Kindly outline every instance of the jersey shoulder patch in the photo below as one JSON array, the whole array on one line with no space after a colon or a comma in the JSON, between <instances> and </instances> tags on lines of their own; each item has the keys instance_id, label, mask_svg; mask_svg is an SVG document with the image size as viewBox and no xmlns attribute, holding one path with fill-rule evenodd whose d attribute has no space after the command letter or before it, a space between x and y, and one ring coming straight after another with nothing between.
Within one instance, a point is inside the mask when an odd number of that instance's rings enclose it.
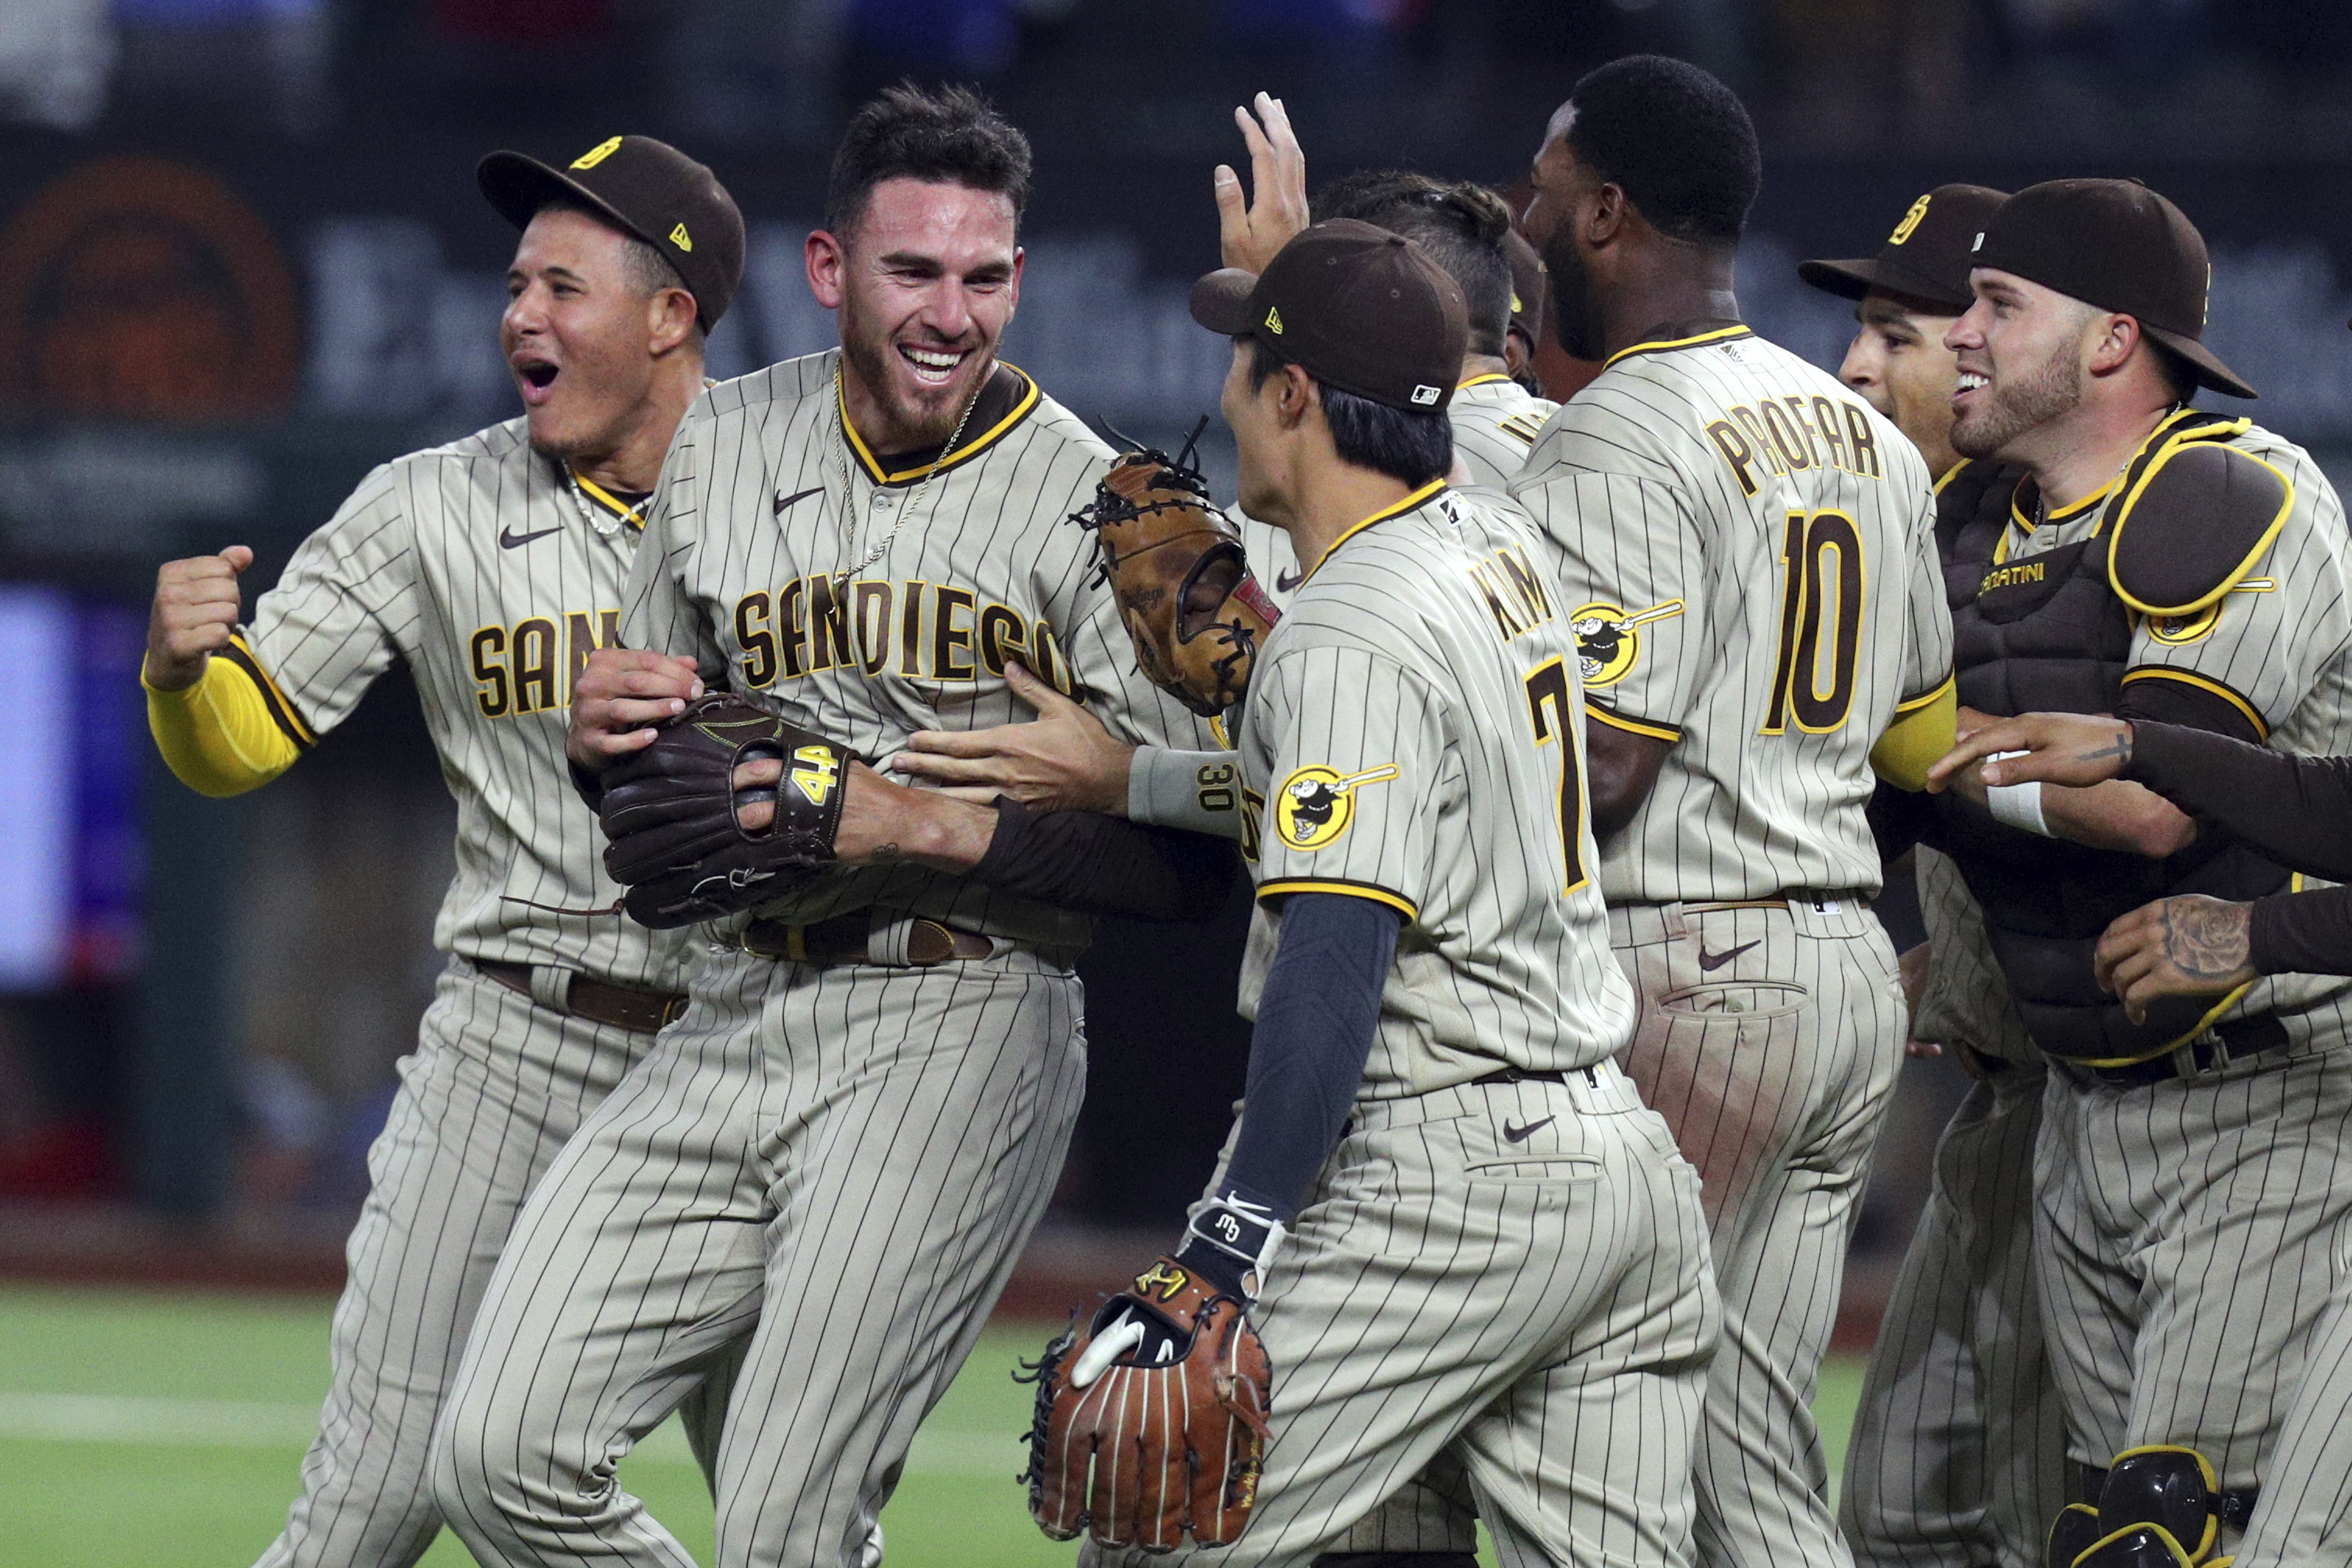
<instances>
[{"instance_id":1,"label":"jersey shoulder patch","mask_svg":"<svg viewBox=\"0 0 2352 1568\"><path fill-rule=\"evenodd\" d=\"M2134 476L2110 525L2110 582L2124 603L2147 615L2177 617L2193 614L2216 601L2253 568L2273 544L2294 505L2294 485L2284 471L2260 457L2220 441L2192 441L2158 450Z\"/></svg>"}]
</instances>

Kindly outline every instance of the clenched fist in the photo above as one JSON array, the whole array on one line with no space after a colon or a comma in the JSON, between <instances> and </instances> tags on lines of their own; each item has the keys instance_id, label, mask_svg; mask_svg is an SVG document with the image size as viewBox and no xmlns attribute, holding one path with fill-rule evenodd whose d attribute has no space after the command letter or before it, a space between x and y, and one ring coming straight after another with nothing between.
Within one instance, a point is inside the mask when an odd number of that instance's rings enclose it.
<instances>
[{"instance_id":1,"label":"clenched fist","mask_svg":"<svg viewBox=\"0 0 2352 1568\"><path fill-rule=\"evenodd\" d=\"M227 646L242 605L237 578L253 563L254 552L243 545L231 545L219 553L167 562L160 570L152 605L143 674L147 684L160 690L182 690L200 680L209 656Z\"/></svg>"}]
</instances>

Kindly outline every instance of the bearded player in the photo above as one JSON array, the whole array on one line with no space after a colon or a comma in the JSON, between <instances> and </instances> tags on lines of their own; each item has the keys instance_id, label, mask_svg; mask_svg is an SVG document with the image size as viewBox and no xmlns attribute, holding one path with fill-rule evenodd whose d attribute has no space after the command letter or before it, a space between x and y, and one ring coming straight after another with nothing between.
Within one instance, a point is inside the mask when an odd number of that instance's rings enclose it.
<instances>
[{"instance_id":1,"label":"bearded player","mask_svg":"<svg viewBox=\"0 0 2352 1568\"><path fill-rule=\"evenodd\" d=\"M379 467L292 560L241 627L237 578L254 558L243 545L161 569L144 673L152 732L173 772L205 795L242 794L281 774L344 718L395 659L407 664L458 810L457 870L436 922L436 944L450 953L381 1135L369 1154L370 1192L348 1248L349 1280L333 1320L331 1390L303 1470L304 1491L262 1563L405 1566L423 1555L443 1522L425 1479L430 1435L471 1322L520 1206L562 1145L683 1005L684 943L620 920L592 826L578 818L562 754L573 680L594 649L611 643L647 497L679 419L702 388L702 345L740 281L744 226L710 172L657 141L626 135L598 143L560 171L509 152L484 160L478 182L493 205L520 229L499 338L526 413L485 432ZM688 1424L707 1462L704 1415L724 1406L723 1393Z\"/></svg>"},{"instance_id":2,"label":"bearded player","mask_svg":"<svg viewBox=\"0 0 2352 1568\"><path fill-rule=\"evenodd\" d=\"M2048 1369L2032 1267L2031 1168L2045 1075L2039 1053L2022 1030L1987 940L1981 914L1949 857L1920 844L1915 862L1930 955L1910 1034L1946 1046L1974 1082L1937 1145L1930 1194L1881 1322L1848 1450L1839 1520L1860 1563L2039 1568L2047 1523L2070 1495L2063 1413ZM1855 302L1858 329L1839 376L1910 438L1940 480L1961 464L1949 441L1958 363L1943 339L1969 303L1969 266L1975 240L2004 197L1982 187L1947 184L1912 203L1874 258L1801 263L1806 283ZM1924 797L1881 790L1891 817Z\"/></svg>"},{"instance_id":3,"label":"bearded player","mask_svg":"<svg viewBox=\"0 0 2352 1568\"><path fill-rule=\"evenodd\" d=\"M1500 487L1517 469L1556 404L1528 391L1521 380L1528 357L1514 346L1515 332L1542 306L1528 304L1519 279L1540 277L1540 262L1515 260L1509 210L1495 193L1476 184L1451 183L1404 170L1344 175L1317 196L1311 216L1366 221L1416 241L1464 292L1469 320L1464 356L1445 407L1454 436L1456 482ZM962 733L919 731L892 767L984 800L1003 793L1035 809L1108 811L1152 823L1238 839L1244 831L1230 756L1121 745L1086 712L1041 684L1016 675L1016 691L1040 713L1039 723ZM1224 263L1246 271L1259 271L1310 219L1304 154L1281 101L1263 93L1234 114L1251 155L1248 190L1232 167L1220 164L1212 175ZM1239 522L1252 570L1277 604L1286 596L1297 565L1288 534L1244 514Z\"/></svg>"},{"instance_id":4,"label":"bearded player","mask_svg":"<svg viewBox=\"0 0 2352 1568\"><path fill-rule=\"evenodd\" d=\"M1934 555L1928 474L1913 445L1853 392L1742 325L1730 285L1734 256L1761 164L1752 128L1738 99L1704 70L1658 57L1629 57L1586 75L1553 118L1536 162L1526 230L1546 260L1562 347L1604 369L1554 416L1511 488L1551 545L1553 576L1571 614L1613 634L1583 649L1595 826L1616 954L1633 976L1642 1011L1626 1064L1702 1174L1727 1328L1710 1373L1698 1466L1698 1555L1711 1564L1850 1561L1826 1501L1826 1469L1809 1404L1834 1314L1854 1207L1903 1050L1905 1017L1893 952L1870 907L1881 865L1864 815L1877 772L1916 789L1939 737L1951 733L1949 623Z\"/></svg>"},{"instance_id":5,"label":"bearded player","mask_svg":"<svg viewBox=\"0 0 2352 1568\"><path fill-rule=\"evenodd\" d=\"M624 650L601 651L582 678L570 752L592 792L707 686L824 738L719 799L727 839L769 828L785 789L839 812L824 871L704 925L688 1005L640 1071L592 1117L534 1197L487 1298L436 1445L435 1484L455 1526L482 1563L689 1561L610 1468L715 1361L741 1358L715 1477L719 1563L845 1563L865 1554L919 1424L967 1356L1059 1172L1084 1086L1083 1000L1073 967L1095 911L1197 916L1223 902L1232 850L1099 818L1034 819L891 785L845 755L885 760L912 729L1006 721L1015 663L1097 706L1123 739L1203 744L1199 723L1141 679L1087 533L1068 523L1106 470L1109 451L995 350L1020 298L1030 150L1019 132L969 92L900 87L858 110L835 153L824 226L805 246L811 291L838 316L843 345L712 389L688 417L664 472L620 617Z\"/></svg>"},{"instance_id":6,"label":"bearded player","mask_svg":"<svg viewBox=\"0 0 2352 1568\"><path fill-rule=\"evenodd\" d=\"M2083 788L1986 781L1971 768L1950 775L1932 831L1967 876L2024 1025L2052 1066L2035 1163L2037 1245L2050 1352L2090 1500L2060 1518L2057 1538L2099 1565L2227 1552L2252 1512L2326 1299L2341 1273L2336 1240L2345 1217L2347 988L2341 978L2246 976L2221 997L2114 998L2103 991L2098 944L2113 920L2161 897L2258 898L2291 886L2288 872L2125 779ZM2189 405L2199 387L2248 398L2253 390L2201 342L2210 272L2203 239L2179 208L2136 181L2068 180L2036 184L2002 204L1971 256L1974 301L1948 337L1961 368L1952 441L1971 461L1938 495L1963 700L1980 712L2065 711L2177 725L2285 752L2334 755L2352 748L2352 570L2338 498L2306 453L2247 421Z\"/></svg>"}]
</instances>

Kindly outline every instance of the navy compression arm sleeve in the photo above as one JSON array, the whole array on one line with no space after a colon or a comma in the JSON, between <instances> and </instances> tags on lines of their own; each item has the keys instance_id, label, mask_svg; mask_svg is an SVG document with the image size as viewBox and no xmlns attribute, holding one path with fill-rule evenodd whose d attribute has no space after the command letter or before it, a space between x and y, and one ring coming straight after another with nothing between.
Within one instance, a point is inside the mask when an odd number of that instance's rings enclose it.
<instances>
[{"instance_id":1,"label":"navy compression arm sleeve","mask_svg":"<svg viewBox=\"0 0 2352 1568\"><path fill-rule=\"evenodd\" d=\"M1393 962L1402 918L1396 910L1374 901L1343 894L1304 893L1291 895L1284 904L1279 944L1261 995L1252 1041L1241 1132L1222 1190L1267 1207L1286 1224L1338 1138L1359 1089L1378 1021L1381 994Z\"/></svg>"}]
</instances>

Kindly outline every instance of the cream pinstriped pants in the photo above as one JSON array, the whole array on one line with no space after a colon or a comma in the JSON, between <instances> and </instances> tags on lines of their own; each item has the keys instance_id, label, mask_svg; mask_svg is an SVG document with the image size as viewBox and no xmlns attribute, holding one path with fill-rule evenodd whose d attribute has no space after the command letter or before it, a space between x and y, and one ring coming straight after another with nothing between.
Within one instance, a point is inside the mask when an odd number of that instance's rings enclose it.
<instances>
[{"instance_id":1,"label":"cream pinstriped pants","mask_svg":"<svg viewBox=\"0 0 2352 1568\"><path fill-rule=\"evenodd\" d=\"M369 1151L370 1192L347 1247L348 1280L332 1320L332 1384L286 1527L260 1559L261 1568L407 1568L425 1552L443 1522L426 1479L432 1431L477 1311L519 1209L567 1139L644 1052L654 1037L559 1015L486 977L462 957L451 959L421 1024L418 1050L399 1063L400 1085L383 1132ZM688 1436L707 1463L725 1399L722 1386L714 1399L689 1398Z\"/></svg>"},{"instance_id":2,"label":"cream pinstriped pants","mask_svg":"<svg viewBox=\"0 0 2352 1568\"><path fill-rule=\"evenodd\" d=\"M1710 1370L1696 1458L1697 1560L1715 1568L1837 1568L1853 1561L1828 1506L1826 1461L1810 1406L1837 1309L1846 1247L1877 1132L1902 1057L1905 1012L1893 950L1874 915L1853 901L1833 908L1685 910L1682 905L1612 906L1612 945L1633 982L1642 1011L1624 1064L1700 1175L1725 1327ZM1441 1459L1333 1548L1351 1552L1467 1552L1475 1530L1461 1479Z\"/></svg>"},{"instance_id":3,"label":"cream pinstriped pants","mask_svg":"<svg viewBox=\"0 0 2352 1568\"><path fill-rule=\"evenodd\" d=\"M1349 1129L1326 1164L1253 1312L1273 1368L1271 1433L1255 1510L1236 1544L1159 1557L1086 1547L1081 1563L1302 1564L1339 1547L1349 1530L1433 1461L1450 1466L1488 1522L1504 1568L1677 1568L1691 1562L1689 1462L1706 1360L1719 1326L1695 1175L1621 1071L1607 1064L1565 1083L1471 1084L1408 1099L1359 1102Z\"/></svg>"},{"instance_id":4,"label":"cream pinstriped pants","mask_svg":"<svg viewBox=\"0 0 2352 1568\"><path fill-rule=\"evenodd\" d=\"M434 1445L434 1484L452 1526L484 1564L690 1564L688 1553L614 1479L614 1466L719 1360L740 1360L714 1476L719 1568L860 1564L919 1424L967 1357L1058 1174L1084 1087L1080 985L1067 968L1017 947L988 959L919 969L782 964L719 951L697 962L687 1011L568 1145L527 1207L489 1289Z\"/></svg>"},{"instance_id":5,"label":"cream pinstriped pants","mask_svg":"<svg viewBox=\"0 0 2352 1568\"><path fill-rule=\"evenodd\" d=\"M2038 1063L2005 1066L1994 1078L1975 1082L1937 1141L1931 1190L1881 1324L1848 1451L1839 1516L1858 1562L1880 1568L2041 1568L2047 1529L2071 1495L2063 1412L2048 1364L2032 1252L2032 1153L2040 1124L2044 1070Z\"/></svg>"}]
</instances>

